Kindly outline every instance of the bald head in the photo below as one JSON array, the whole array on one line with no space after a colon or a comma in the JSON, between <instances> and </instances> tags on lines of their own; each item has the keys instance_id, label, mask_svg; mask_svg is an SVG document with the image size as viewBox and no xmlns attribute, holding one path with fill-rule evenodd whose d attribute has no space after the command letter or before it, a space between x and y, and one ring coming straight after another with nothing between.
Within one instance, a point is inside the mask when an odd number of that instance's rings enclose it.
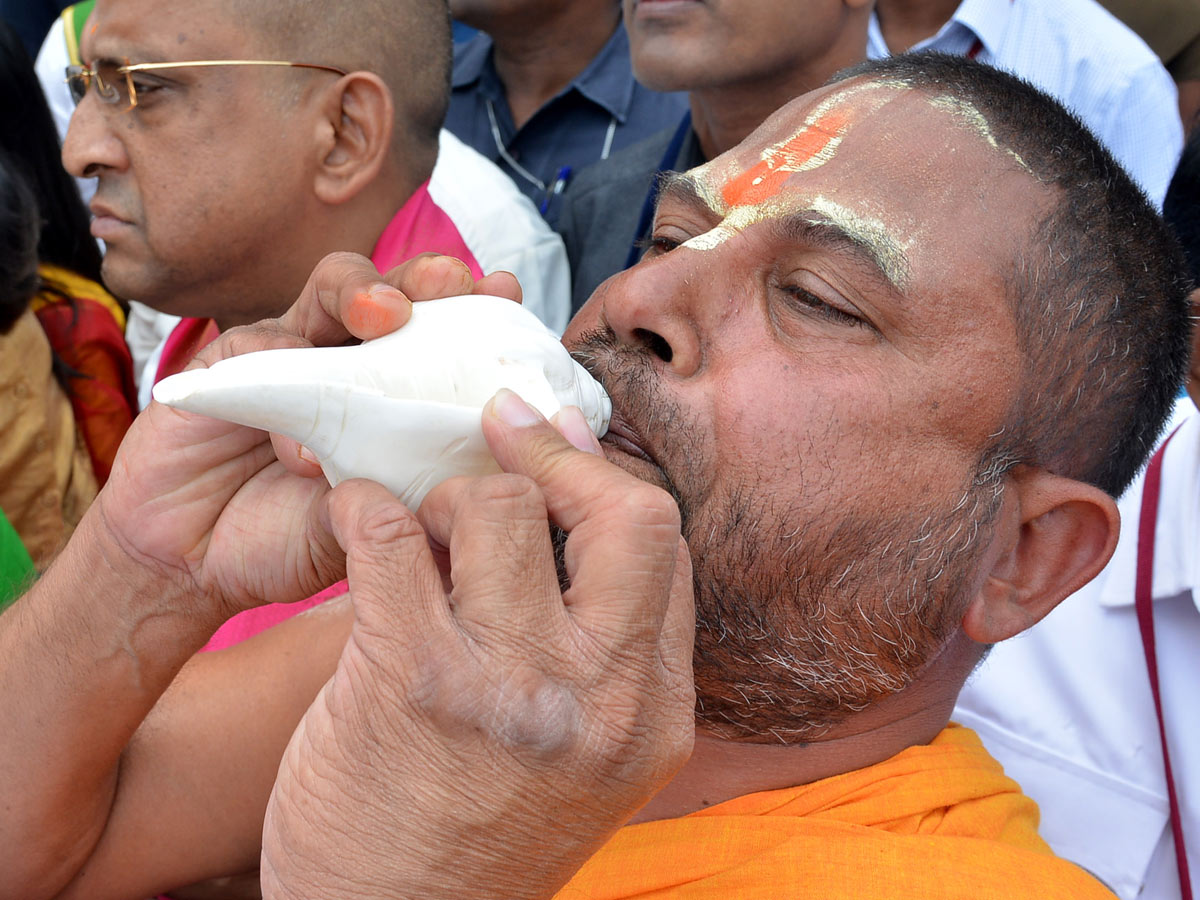
<instances>
[{"instance_id":1,"label":"bald head","mask_svg":"<svg viewBox=\"0 0 1200 900\"><path fill-rule=\"evenodd\" d=\"M264 57L329 64L351 71L361 70L377 74L391 91L395 107L394 157L432 166L438 136L448 104L452 49L450 20L446 0L345 0L332 4L316 0L222 0L233 22L253 33Z\"/></svg>"}]
</instances>

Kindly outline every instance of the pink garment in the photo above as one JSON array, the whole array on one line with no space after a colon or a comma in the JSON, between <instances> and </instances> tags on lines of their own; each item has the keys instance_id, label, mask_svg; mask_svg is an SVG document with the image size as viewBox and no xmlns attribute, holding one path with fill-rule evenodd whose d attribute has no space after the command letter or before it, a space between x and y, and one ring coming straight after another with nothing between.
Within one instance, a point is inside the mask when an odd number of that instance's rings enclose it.
<instances>
[{"instance_id":1,"label":"pink garment","mask_svg":"<svg viewBox=\"0 0 1200 900\"><path fill-rule=\"evenodd\" d=\"M326 589L301 601L293 603L277 603L253 608L234 615L217 630L200 652L208 652L225 649L248 639L289 618L328 600L341 596L348 591L348 583L343 580Z\"/></svg>"},{"instance_id":2,"label":"pink garment","mask_svg":"<svg viewBox=\"0 0 1200 900\"><path fill-rule=\"evenodd\" d=\"M421 253L432 252L457 257L467 264L474 278L482 278L482 270L451 219L429 196L427 180L412 195L396 214L381 235L372 254L371 260L382 273ZM239 613L223 624L203 648L202 652L224 649L247 639L305 610L345 593L349 589L345 580L300 602L285 604L271 604ZM185 319L178 327L185 326L190 320Z\"/></svg>"},{"instance_id":3,"label":"pink garment","mask_svg":"<svg viewBox=\"0 0 1200 900\"><path fill-rule=\"evenodd\" d=\"M402 262L424 252L433 252L456 257L466 263L475 279L483 278L482 269L449 216L434 202L429 193L428 179L413 194L393 218L380 237L371 256L372 261L381 272L385 272Z\"/></svg>"}]
</instances>

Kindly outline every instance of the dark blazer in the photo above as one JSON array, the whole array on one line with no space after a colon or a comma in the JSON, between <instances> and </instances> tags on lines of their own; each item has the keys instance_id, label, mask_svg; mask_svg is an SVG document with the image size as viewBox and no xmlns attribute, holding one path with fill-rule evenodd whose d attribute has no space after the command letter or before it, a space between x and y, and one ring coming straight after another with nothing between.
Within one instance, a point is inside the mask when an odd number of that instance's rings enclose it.
<instances>
[{"instance_id":1,"label":"dark blazer","mask_svg":"<svg viewBox=\"0 0 1200 900\"><path fill-rule=\"evenodd\" d=\"M646 196L654 188L656 174L677 128L672 126L585 169L579 174L566 199L557 227L566 247L572 274L572 315L583 305L600 283L624 268ZM667 170L685 171L705 162L694 131L689 131L675 160Z\"/></svg>"}]
</instances>

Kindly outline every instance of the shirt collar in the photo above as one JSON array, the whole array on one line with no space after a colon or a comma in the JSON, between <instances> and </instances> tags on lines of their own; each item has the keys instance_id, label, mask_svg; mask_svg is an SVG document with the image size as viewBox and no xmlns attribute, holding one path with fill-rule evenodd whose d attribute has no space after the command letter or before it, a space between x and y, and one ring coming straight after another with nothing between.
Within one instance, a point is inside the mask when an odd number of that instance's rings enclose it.
<instances>
[{"instance_id":1,"label":"shirt collar","mask_svg":"<svg viewBox=\"0 0 1200 900\"><path fill-rule=\"evenodd\" d=\"M468 40L455 46L455 50L451 83L454 89L468 86L480 80L486 68L493 73L495 69L490 65L492 46L492 39L484 33L479 33Z\"/></svg>"},{"instance_id":2,"label":"shirt collar","mask_svg":"<svg viewBox=\"0 0 1200 900\"><path fill-rule=\"evenodd\" d=\"M564 94L573 89L592 102L603 108L620 123L624 124L632 102L635 84L632 72L628 37L622 23L617 28L601 50L559 95ZM477 84L480 91L495 101L504 97L503 89L492 61L493 42L489 36L481 33L456 47L452 78L452 88L457 90Z\"/></svg>"},{"instance_id":3,"label":"shirt collar","mask_svg":"<svg viewBox=\"0 0 1200 900\"><path fill-rule=\"evenodd\" d=\"M607 110L619 123L624 124L632 101L635 84L633 76L628 36L621 21L603 48L573 81L572 86L588 99Z\"/></svg>"},{"instance_id":4,"label":"shirt collar","mask_svg":"<svg viewBox=\"0 0 1200 900\"><path fill-rule=\"evenodd\" d=\"M977 37L990 57L994 60L998 54L1007 30L1014 0L963 0L950 21L956 21L969 30Z\"/></svg>"},{"instance_id":5,"label":"shirt collar","mask_svg":"<svg viewBox=\"0 0 1200 900\"><path fill-rule=\"evenodd\" d=\"M950 49L948 45L961 43L968 47L977 38L990 59L995 59L998 55L1006 33L1014 0L963 0L949 20L932 36L914 45L913 51L928 49ZM882 35L876 13L872 12L868 28L868 44L873 58L890 55Z\"/></svg>"}]
</instances>

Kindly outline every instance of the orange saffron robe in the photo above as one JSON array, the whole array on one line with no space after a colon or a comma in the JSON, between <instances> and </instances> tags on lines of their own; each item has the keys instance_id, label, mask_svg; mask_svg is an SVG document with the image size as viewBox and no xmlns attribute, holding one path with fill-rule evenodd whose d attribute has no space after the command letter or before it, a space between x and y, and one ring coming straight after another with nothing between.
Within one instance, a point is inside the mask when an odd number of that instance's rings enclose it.
<instances>
[{"instance_id":1,"label":"orange saffron robe","mask_svg":"<svg viewBox=\"0 0 1200 900\"><path fill-rule=\"evenodd\" d=\"M679 818L632 825L621 829L558 894L556 900L624 900L628 898L738 898L742 900L838 900L1009 900L1013 898L1111 900L1113 895L1085 871L1053 855L1037 833L1038 809L990 756L972 731L952 724L929 745L912 747L879 764L798 787L746 795Z\"/></svg>"}]
</instances>

